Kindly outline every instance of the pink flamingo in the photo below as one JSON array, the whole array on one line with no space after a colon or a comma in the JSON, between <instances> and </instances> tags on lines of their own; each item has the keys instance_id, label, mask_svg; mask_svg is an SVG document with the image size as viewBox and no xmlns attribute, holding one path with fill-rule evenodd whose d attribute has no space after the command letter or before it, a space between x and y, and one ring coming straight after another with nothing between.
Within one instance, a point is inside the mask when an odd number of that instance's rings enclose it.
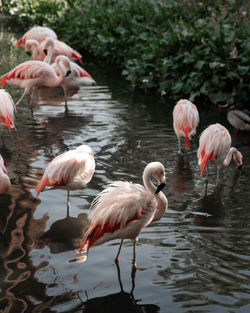
<instances>
[{"instance_id":1,"label":"pink flamingo","mask_svg":"<svg viewBox=\"0 0 250 313\"><path fill-rule=\"evenodd\" d=\"M182 99L177 102L174 108L173 113L173 124L174 130L178 139L179 148L178 153L181 153L181 150L180 137L185 137L185 142L186 148L188 150L191 137L196 134L196 129L199 123L199 115L198 111L196 107L193 103L188 100Z\"/></svg>"},{"instance_id":2,"label":"pink flamingo","mask_svg":"<svg viewBox=\"0 0 250 313\"><path fill-rule=\"evenodd\" d=\"M62 41L54 39L54 38L47 37L45 40L39 43L37 40L31 39L26 41L25 46L25 50L27 54L30 54L30 51L32 51L32 56L34 60L38 60L47 62L48 64L53 63L58 55L64 55L68 57L69 59L74 61L77 60L81 63L82 63L82 55L73 49L68 45ZM48 53L48 49L50 49L50 53Z\"/></svg>"},{"instance_id":3,"label":"pink flamingo","mask_svg":"<svg viewBox=\"0 0 250 313\"><path fill-rule=\"evenodd\" d=\"M235 147L231 147L231 137L227 129L223 126L218 123L209 126L203 131L200 137L199 142L199 148L197 152L198 162L201 168L201 177L203 177L204 171L207 167L208 162L210 162L216 166L217 166L217 184L219 180L219 172L220 168L225 167L229 165L233 156L234 161L238 165L238 169L242 167L242 155ZM208 177L208 173L206 172L206 173Z\"/></svg>"},{"instance_id":4,"label":"pink flamingo","mask_svg":"<svg viewBox=\"0 0 250 313\"><path fill-rule=\"evenodd\" d=\"M4 164L4 162L2 157L0 154L0 194L2 194L6 193L10 189L11 185L7 170Z\"/></svg>"},{"instance_id":5,"label":"pink flamingo","mask_svg":"<svg viewBox=\"0 0 250 313\"><path fill-rule=\"evenodd\" d=\"M8 127L9 131L10 132L11 132L11 128L15 128L14 121L14 103L12 98L8 92L3 89L0 89L0 122Z\"/></svg>"},{"instance_id":6,"label":"pink flamingo","mask_svg":"<svg viewBox=\"0 0 250 313\"><path fill-rule=\"evenodd\" d=\"M165 170L163 165L159 162L150 162L145 168L143 174L143 180L145 187L141 185L122 181L116 181L108 185L94 200L91 206L90 221L90 225L81 242L80 249L80 254L86 244L86 248L87 256L90 246L99 245L103 243L117 238L121 239L120 245L115 260L117 263L119 260L119 256L122 244L125 238L133 240L133 255L132 264L135 269L136 249L136 242L141 231L152 222L161 219L168 207L168 201L164 194L160 191L165 187ZM155 187L151 180L151 177L155 178L158 183L158 187Z\"/></svg>"},{"instance_id":7,"label":"pink flamingo","mask_svg":"<svg viewBox=\"0 0 250 313\"><path fill-rule=\"evenodd\" d=\"M4 87L6 83L12 85L17 85L25 89L24 93L18 101L16 105L18 105L25 95L30 92L33 87L38 86L57 87L62 83L65 76L65 66L66 68L66 76L70 74L71 69L69 59L65 56L59 56L56 58L55 65L58 72L58 76L53 66L41 61L27 61L18 65L13 69L9 72L3 75L1 81L1 85ZM32 107L33 98L32 96L30 104Z\"/></svg>"},{"instance_id":8,"label":"pink flamingo","mask_svg":"<svg viewBox=\"0 0 250 313\"><path fill-rule=\"evenodd\" d=\"M50 37L56 40L57 40L57 36L55 32L51 29L47 27L37 26L38 27L34 27L29 30L17 41L16 46L17 47L21 45L25 45L26 41L32 39L33 39L40 43L40 42L44 41L47 37Z\"/></svg>"},{"instance_id":9,"label":"pink flamingo","mask_svg":"<svg viewBox=\"0 0 250 313\"><path fill-rule=\"evenodd\" d=\"M94 156L92 150L88 145L82 145L74 150L70 150L59 155L50 162L43 175L42 178L38 183L36 187L37 196L47 187L50 189L60 189L67 190L67 213L70 206L69 198L69 194L70 190L74 190L84 188L88 184L92 177L94 173L95 169L95 163Z\"/></svg>"}]
</instances>

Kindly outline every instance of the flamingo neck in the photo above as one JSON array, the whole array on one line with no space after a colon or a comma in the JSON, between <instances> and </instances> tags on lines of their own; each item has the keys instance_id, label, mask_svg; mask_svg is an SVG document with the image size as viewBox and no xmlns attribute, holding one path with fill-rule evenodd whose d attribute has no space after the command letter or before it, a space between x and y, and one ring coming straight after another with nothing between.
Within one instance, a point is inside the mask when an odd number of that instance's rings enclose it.
<instances>
[{"instance_id":1,"label":"flamingo neck","mask_svg":"<svg viewBox=\"0 0 250 313\"><path fill-rule=\"evenodd\" d=\"M160 192L156 194L156 188L152 182L150 178L151 178L151 173L146 169L143 174L143 182L145 187L154 197L157 203L156 206L156 210L154 213L154 215L152 221L156 221L160 219L163 216L167 209L168 205L168 201L163 192L160 191Z\"/></svg>"},{"instance_id":2,"label":"flamingo neck","mask_svg":"<svg viewBox=\"0 0 250 313\"><path fill-rule=\"evenodd\" d=\"M55 62L57 70L58 70L58 76L56 72L55 74L56 76L55 83L55 87L59 86L63 81L65 77L65 74L61 65L60 60L61 59L56 58Z\"/></svg>"},{"instance_id":3,"label":"flamingo neck","mask_svg":"<svg viewBox=\"0 0 250 313\"><path fill-rule=\"evenodd\" d=\"M44 60L44 62L49 63L47 64L51 64L51 61L53 54L55 50L55 41L53 39L49 38L50 39L47 39L46 45L48 48L48 53Z\"/></svg>"},{"instance_id":4,"label":"flamingo neck","mask_svg":"<svg viewBox=\"0 0 250 313\"><path fill-rule=\"evenodd\" d=\"M223 167L225 167L229 165L231 161L232 157L234 153L238 153L238 151L235 147L231 147L225 159L222 164Z\"/></svg>"}]
</instances>

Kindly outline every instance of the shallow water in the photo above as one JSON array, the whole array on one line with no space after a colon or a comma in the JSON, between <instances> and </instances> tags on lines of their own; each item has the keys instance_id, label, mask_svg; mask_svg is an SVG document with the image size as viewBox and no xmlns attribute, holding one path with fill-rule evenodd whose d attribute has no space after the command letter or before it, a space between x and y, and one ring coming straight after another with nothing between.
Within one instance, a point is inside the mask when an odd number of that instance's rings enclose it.
<instances>
[{"instance_id":1,"label":"shallow water","mask_svg":"<svg viewBox=\"0 0 250 313\"><path fill-rule=\"evenodd\" d=\"M219 186L215 185L216 169L209 167L209 183L205 195L205 180L200 178L196 154L198 143L198 135L192 140L190 151L177 155L178 144L172 125L173 103L167 103L161 99L132 90L116 71L92 62L83 65L99 83L97 87L82 88L69 99L69 110L65 111L62 92L59 88L52 90L44 88L40 90L40 106L35 107L32 118L28 103L24 101L19 105L16 116L16 131L10 133L4 126L0 140L0 152L4 159L11 179L12 187L8 194L0 196L0 309L4 312L197 312L249 312L250 308L250 226L249 208L250 192L248 181L250 170L250 133L236 135L226 120L225 112L220 112L215 108L199 108L201 122L197 131L199 135L208 124L219 122L229 128L234 144L243 154L243 169L239 172L233 163L222 171ZM87 215L90 203L107 182L120 179L141 183L142 171L147 163L156 159L166 166L167 184L164 192L169 202L169 209L161 220L152 224L141 233L137 248L137 271L135 277L131 277L132 244L126 240L122 249L119 269L113 261L120 241L107 242L101 246L91 248L86 263L70 263L88 222ZM92 180L85 189L71 192L70 218L66 213L66 192L62 190L44 191L37 200L34 189L48 163L57 155L81 144L89 144L95 153L96 170ZM0 36L0 71L1 75L28 58L22 49L15 50L16 35L2 25ZM16 101L21 94L21 88L14 86L5 87Z\"/></svg>"}]
</instances>

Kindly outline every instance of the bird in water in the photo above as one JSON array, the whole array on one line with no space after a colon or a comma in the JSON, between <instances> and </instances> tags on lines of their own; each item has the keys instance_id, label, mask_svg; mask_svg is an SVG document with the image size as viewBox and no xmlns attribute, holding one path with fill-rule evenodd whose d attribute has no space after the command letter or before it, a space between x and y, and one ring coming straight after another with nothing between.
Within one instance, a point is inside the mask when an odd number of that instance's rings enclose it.
<instances>
[{"instance_id":1,"label":"bird in water","mask_svg":"<svg viewBox=\"0 0 250 313\"><path fill-rule=\"evenodd\" d=\"M89 146L85 145L81 145L75 149L67 151L61 154L56 157L50 162L43 175L41 179L36 186L37 198L41 192L46 188L53 189L60 189L67 190L67 216L69 215L68 213L70 205L69 196L70 190L75 190L84 188L90 181L94 173L95 169L95 164L94 155L92 150Z\"/></svg>"},{"instance_id":2,"label":"bird in water","mask_svg":"<svg viewBox=\"0 0 250 313\"><path fill-rule=\"evenodd\" d=\"M173 111L173 124L174 130L178 139L179 148L178 152L180 155L181 151L181 148L180 137L185 137L185 144L187 150L189 147L191 137L196 134L196 129L199 123L199 114L197 109L195 105L190 101L185 99L180 99L176 104Z\"/></svg>"},{"instance_id":3,"label":"bird in water","mask_svg":"<svg viewBox=\"0 0 250 313\"><path fill-rule=\"evenodd\" d=\"M250 131L250 111L246 110L247 109L241 110L239 105L232 105L230 106L227 104L223 105L219 105L219 108L228 108L227 117L228 122L236 129L236 133L238 133L240 131Z\"/></svg>"},{"instance_id":4,"label":"bird in water","mask_svg":"<svg viewBox=\"0 0 250 313\"><path fill-rule=\"evenodd\" d=\"M0 123L7 126L9 130L9 132L11 132L11 128L15 128L14 121L14 116L15 108L13 100L11 96L8 92L3 89L0 89Z\"/></svg>"},{"instance_id":5,"label":"bird in water","mask_svg":"<svg viewBox=\"0 0 250 313\"><path fill-rule=\"evenodd\" d=\"M61 55L56 58L55 65L57 72L55 70L53 66L44 62L40 61L27 61L18 65L13 69L7 73L2 76L1 82L2 88L6 84L15 85L19 86L25 89L23 94L16 104L17 106L25 95L29 93L35 87L43 86L50 87L56 87L60 85L63 81L65 76L67 76L71 73L70 60L65 56ZM32 108L33 102L33 97L31 97L30 105Z\"/></svg>"},{"instance_id":6,"label":"bird in water","mask_svg":"<svg viewBox=\"0 0 250 313\"><path fill-rule=\"evenodd\" d=\"M85 247L87 255L90 247L101 244L114 239L120 239L120 245L114 261L119 262L119 256L124 238L133 240L133 254L132 265L136 270L136 244L139 235L142 230L151 223L155 221L160 220L166 211L168 206L168 201L162 191L166 183L165 170L161 162L150 162L145 168L143 174L143 180L144 186L124 181L115 181L107 186L94 200L91 205L90 220L90 225L83 237L80 246L80 254ZM157 182L157 188L151 180L152 176Z\"/></svg>"},{"instance_id":7,"label":"bird in water","mask_svg":"<svg viewBox=\"0 0 250 313\"><path fill-rule=\"evenodd\" d=\"M54 39L57 40L57 36L55 32L51 29L47 27L39 26L35 26L37 27L33 27L30 29L19 39L18 40L16 44L16 48L20 46L21 45L25 46L26 41L32 39L32 40L36 40L39 44L40 43L49 37Z\"/></svg>"},{"instance_id":8,"label":"bird in water","mask_svg":"<svg viewBox=\"0 0 250 313\"><path fill-rule=\"evenodd\" d=\"M220 168L228 166L230 164L232 157L240 169L242 166L242 154L235 147L231 147L231 137L228 131L225 127L218 123L217 124L213 124L207 127L202 133L199 140L199 147L197 153L198 163L201 169L201 177L203 177L204 171L207 167L209 161L217 167L217 184L219 180L219 172ZM208 176L207 170L206 172L207 176Z\"/></svg>"},{"instance_id":9,"label":"bird in water","mask_svg":"<svg viewBox=\"0 0 250 313\"><path fill-rule=\"evenodd\" d=\"M0 194L2 194L7 193L11 186L11 183L8 174L7 170L4 164L4 161L1 155L0 156Z\"/></svg>"}]
</instances>

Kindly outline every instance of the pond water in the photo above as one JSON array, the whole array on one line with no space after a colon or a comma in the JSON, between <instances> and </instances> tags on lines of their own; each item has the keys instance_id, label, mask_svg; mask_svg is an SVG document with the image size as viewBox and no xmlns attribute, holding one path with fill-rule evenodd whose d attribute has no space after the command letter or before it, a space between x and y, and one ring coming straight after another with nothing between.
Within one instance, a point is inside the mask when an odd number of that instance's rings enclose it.
<instances>
[{"instance_id":1,"label":"pond water","mask_svg":"<svg viewBox=\"0 0 250 313\"><path fill-rule=\"evenodd\" d=\"M226 112L218 111L215 107L199 108L201 121L195 137L192 141L190 150L178 156L178 144L172 125L172 112L174 104L152 95L146 95L132 89L117 72L108 66L86 62L84 67L97 81L98 86L82 88L69 99L68 106L69 110L65 112L62 90L58 88L52 90L44 88L39 91L41 105L35 108L32 116L27 101L23 100L16 113L16 131L9 132L4 126L0 140L0 153L3 157L11 179L12 187L8 193L0 196L0 312L164 312L250 312L250 216L249 212L250 190L249 186L250 166L250 133L235 133L226 120ZM137 269L135 277L131 277L132 243L125 240L118 268L114 263L119 241L112 241L90 249L87 261L83 263L73 263L67 262L75 257L75 250L88 223L87 215L91 202L107 183L114 180L127 180L142 184L142 173L146 163L159 160L166 167L167 183L164 192L169 202L168 210L161 220L152 224L141 233L137 247ZM92 180L85 189L71 192L70 217L66 211L66 192L62 190L44 191L37 200L34 188L49 163L56 155L73 148L86 143L93 149L96 162L96 170ZM239 172L233 162L221 172L220 183L216 186L216 169L210 166L207 193L205 181L201 177L196 155L199 135L206 126L219 121L228 128L232 136L233 144L243 153L243 169ZM28 59L23 50L14 48L17 35L0 21L1 25L0 40L0 75L4 74L18 64ZM15 101L23 92L18 86L6 86ZM207 213L212 216L199 215L194 212Z\"/></svg>"}]
</instances>

